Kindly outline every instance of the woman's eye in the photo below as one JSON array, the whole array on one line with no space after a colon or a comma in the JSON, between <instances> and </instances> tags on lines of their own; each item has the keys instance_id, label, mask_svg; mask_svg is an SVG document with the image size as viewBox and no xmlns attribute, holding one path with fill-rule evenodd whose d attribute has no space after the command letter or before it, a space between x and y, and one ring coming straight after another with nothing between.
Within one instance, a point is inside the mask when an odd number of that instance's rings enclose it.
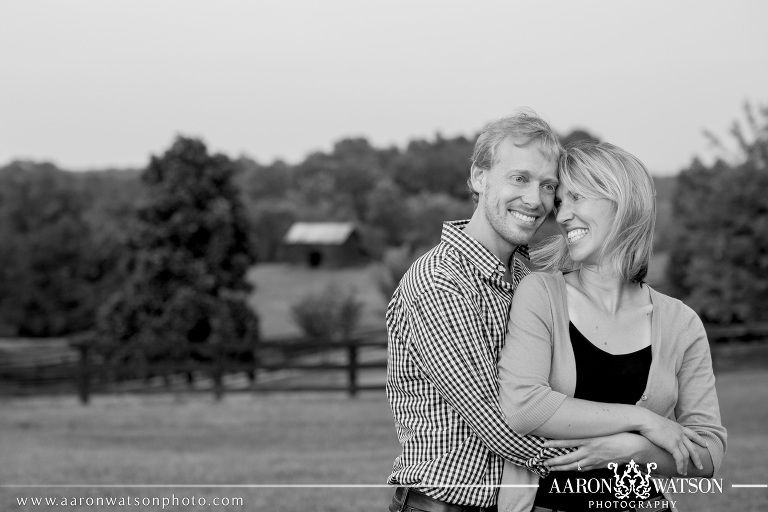
<instances>
[{"instance_id":1,"label":"woman's eye","mask_svg":"<svg viewBox=\"0 0 768 512\"><path fill-rule=\"evenodd\" d=\"M525 180L526 179L522 176L515 176L514 175L513 180L515 183L523 183Z\"/></svg>"}]
</instances>

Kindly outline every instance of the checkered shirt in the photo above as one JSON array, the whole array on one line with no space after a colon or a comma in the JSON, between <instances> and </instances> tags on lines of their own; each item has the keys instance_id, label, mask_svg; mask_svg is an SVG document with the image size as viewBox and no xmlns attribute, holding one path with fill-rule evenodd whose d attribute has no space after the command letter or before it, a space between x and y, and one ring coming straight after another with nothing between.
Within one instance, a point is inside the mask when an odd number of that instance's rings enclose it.
<instances>
[{"instance_id":1,"label":"checkered shirt","mask_svg":"<svg viewBox=\"0 0 768 512\"><path fill-rule=\"evenodd\" d=\"M403 278L387 308L388 360L386 389L402 451L395 461L387 483L413 487L433 498L459 505L487 507L496 504L504 458L544 476L549 472L542 464L543 460L567 451L541 449L542 439L535 436L519 436L507 424L498 401L498 359L505 340L509 311L515 287L529 271L519 260L512 258L512 284L504 279L506 266L487 249L462 231L468 221L444 222L441 243L415 262Z\"/></svg>"}]
</instances>

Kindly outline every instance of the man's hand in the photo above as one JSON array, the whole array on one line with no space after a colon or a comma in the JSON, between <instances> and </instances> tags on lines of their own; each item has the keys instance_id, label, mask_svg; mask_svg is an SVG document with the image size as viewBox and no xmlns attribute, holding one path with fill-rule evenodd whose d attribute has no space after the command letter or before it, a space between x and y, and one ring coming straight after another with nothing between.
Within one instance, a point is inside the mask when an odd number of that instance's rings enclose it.
<instances>
[{"instance_id":1,"label":"man's hand","mask_svg":"<svg viewBox=\"0 0 768 512\"><path fill-rule=\"evenodd\" d=\"M564 440L549 440L542 446L552 448L577 448L573 452L546 460L544 465L552 471L568 471L602 469L606 469L609 462L625 463L634 458L639 458L638 454L643 448L643 436L629 433L619 433L612 435L584 439Z\"/></svg>"}]
</instances>

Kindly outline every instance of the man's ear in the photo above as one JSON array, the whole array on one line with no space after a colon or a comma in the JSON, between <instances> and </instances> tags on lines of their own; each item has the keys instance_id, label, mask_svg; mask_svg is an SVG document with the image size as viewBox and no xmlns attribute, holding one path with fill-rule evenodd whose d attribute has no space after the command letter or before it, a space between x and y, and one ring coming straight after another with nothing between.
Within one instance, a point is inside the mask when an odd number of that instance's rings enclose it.
<instances>
[{"instance_id":1,"label":"man's ear","mask_svg":"<svg viewBox=\"0 0 768 512\"><path fill-rule=\"evenodd\" d=\"M484 192L485 186L485 181L487 178L487 170L482 169L475 165L472 165L470 173L470 181L472 185L472 189L479 194Z\"/></svg>"}]
</instances>

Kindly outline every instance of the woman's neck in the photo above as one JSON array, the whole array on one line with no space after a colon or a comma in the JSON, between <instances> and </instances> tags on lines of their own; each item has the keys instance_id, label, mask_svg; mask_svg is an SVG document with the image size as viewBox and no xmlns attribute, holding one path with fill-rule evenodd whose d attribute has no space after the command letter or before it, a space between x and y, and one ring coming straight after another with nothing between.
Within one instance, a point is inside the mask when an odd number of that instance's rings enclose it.
<instances>
[{"instance_id":1,"label":"woman's neck","mask_svg":"<svg viewBox=\"0 0 768 512\"><path fill-rule=\"evenodd\" d=\"M632 307L640 285L626 281L620 276L602 267L587 265L581 267L576 273L576 283L584 294L588 296L593 303L610 314L615 314L624 307Z\"/></svg>"}]
</instances>

